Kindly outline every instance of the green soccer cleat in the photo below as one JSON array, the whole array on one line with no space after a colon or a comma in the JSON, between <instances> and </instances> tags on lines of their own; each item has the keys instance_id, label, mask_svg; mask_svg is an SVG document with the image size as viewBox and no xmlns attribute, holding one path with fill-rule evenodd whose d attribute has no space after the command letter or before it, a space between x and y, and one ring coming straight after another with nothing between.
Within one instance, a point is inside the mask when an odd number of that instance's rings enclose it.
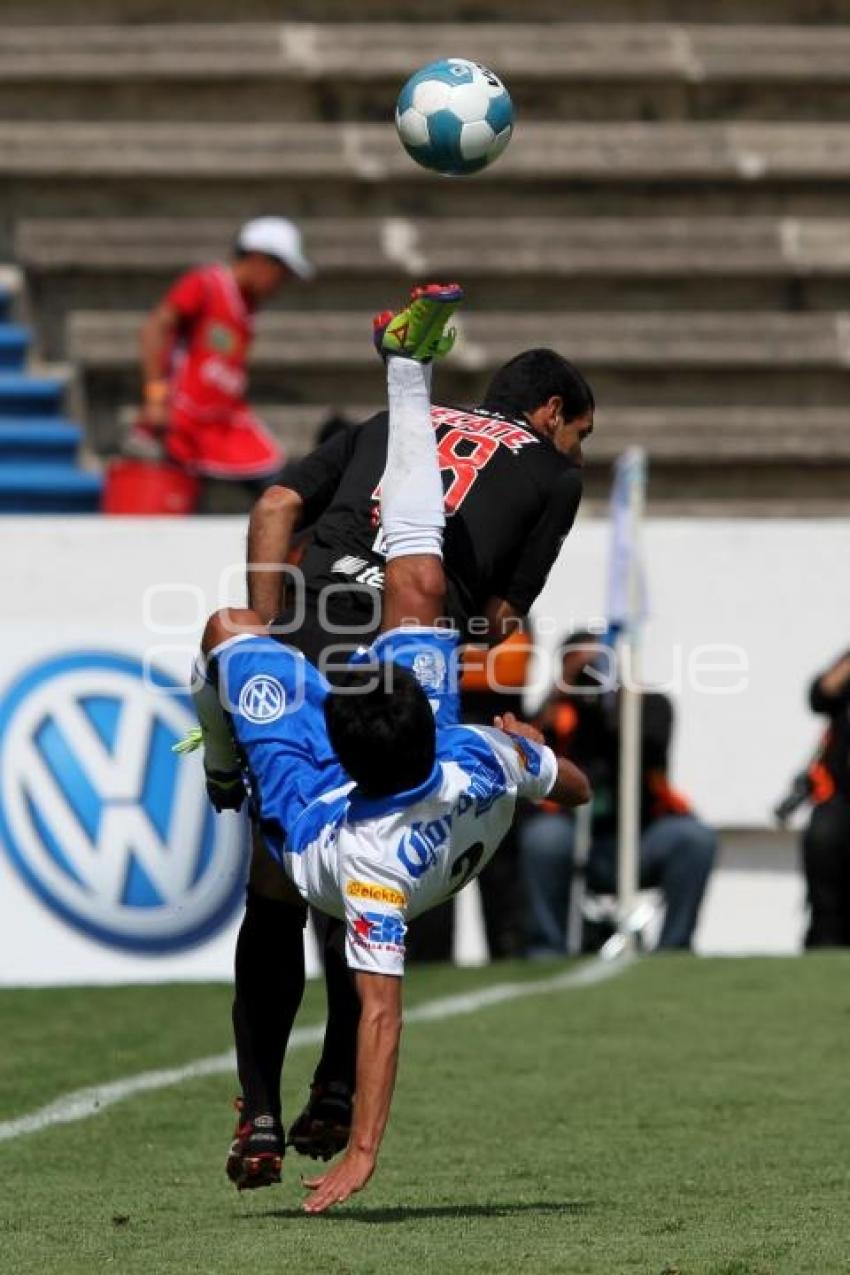
<instances>
[{"instance_id":1,"label":"green soccer cleat","mask_svg":"<svg viewBox=\"0 0 850 1275\"><path fill-rule=\"evenodd\" d=\"M172 747L171 751L179 755L186 755L198 750L203 744L203 734L200 727L195 727L189 729L183 737L176 743Z\"/></svg>"},{"instance_id":2,"label":"green soccer cleat","mask_svg":"<svg viewBox=\"0 0 850 1275\"><path fill-rule=\"evenodd\" d=\"M226 772L210 770L205 763L204 768L207 794L216 812L221 813L227 810L238 811L241 807L246 795L241 771L237 770ZM171 751L181 756L190 754L203 747L203 732L200 726L189 730L183 738L173 745Z\"/></svg>"},{"instance_id":3,"label":"green soccer cleat","mask_svg":"<svg viewBox=\"0 0 850 1275\"><path fill-rule=\"evenodd\" d=\"M397 315L387 310L376 316L373 322L373 338L375 346L381 356L396 355L424 362L443 357L453 348L457 335L455 329L446 330L447 323L463 299L463 289L457 284L444 285L434 283L417 286L412 290L410 304Z\"/></svg>"}]
</instances>

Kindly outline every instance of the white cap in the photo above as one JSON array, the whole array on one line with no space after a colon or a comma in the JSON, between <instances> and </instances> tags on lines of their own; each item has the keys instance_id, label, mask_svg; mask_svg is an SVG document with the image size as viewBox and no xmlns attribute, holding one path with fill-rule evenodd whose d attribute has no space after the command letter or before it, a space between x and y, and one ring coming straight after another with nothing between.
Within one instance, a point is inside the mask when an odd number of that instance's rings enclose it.
<instances>
[{"instance_id":1,"label":"white cap","mask_svg":"<svg viewBox=\"0 0 850 1275\"><path fill-rule=\"evenodd\" d=\"M274 258L286 266L302 279L311 279L315 274L315 268L303 252L301 232L295 224L288 219L275 217L263 217L244 223L237 236L237 247L246 252L259 252Z\"/></svg>"}]
</instances>

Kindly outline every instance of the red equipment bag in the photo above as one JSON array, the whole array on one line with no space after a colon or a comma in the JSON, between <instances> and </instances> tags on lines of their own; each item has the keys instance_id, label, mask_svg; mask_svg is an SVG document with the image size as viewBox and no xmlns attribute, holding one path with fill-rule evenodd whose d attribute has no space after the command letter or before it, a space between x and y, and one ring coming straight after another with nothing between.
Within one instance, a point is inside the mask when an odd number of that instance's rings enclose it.
<instances>
[{"instance_id":1,"label":"red equipment bag","mask_svg":"<svg viewBox=\"0 0 850 1275\"><path fill-rule=\"evenodd\" d=\"M110 461L106 473L101 508L103 513L111 515L187 515L195 511L201 483L198 478L171 464L138 459L123 458Z\"/></svg>"}]
</instances>

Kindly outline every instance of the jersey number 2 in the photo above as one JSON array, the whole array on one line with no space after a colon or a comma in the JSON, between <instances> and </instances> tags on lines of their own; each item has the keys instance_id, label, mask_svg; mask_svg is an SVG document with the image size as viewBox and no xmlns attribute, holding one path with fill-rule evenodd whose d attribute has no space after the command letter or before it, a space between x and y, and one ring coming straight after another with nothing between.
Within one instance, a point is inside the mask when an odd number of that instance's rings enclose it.
<instances>
[{"instance_id":1,"label":"jersey number 2","mask_svg":"<svg viewBox=\"0 0 850 1275\"><path fill-rule=\"evenodd\" d=\"M452 866L450 875L453 881L457 878L451 892L453 895L459 892L468 882L475 873L484 853L484 843L476 842L458 856Z\"/></svg>"}]
</instances>

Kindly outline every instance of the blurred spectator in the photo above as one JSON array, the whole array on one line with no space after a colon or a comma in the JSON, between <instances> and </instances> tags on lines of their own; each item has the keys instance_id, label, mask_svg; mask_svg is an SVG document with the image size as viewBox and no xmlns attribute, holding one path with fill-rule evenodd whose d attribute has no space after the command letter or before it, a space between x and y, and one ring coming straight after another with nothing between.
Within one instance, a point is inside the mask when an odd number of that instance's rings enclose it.
<instances>
[{"instance_id":1,"label":"blurred spectator","mask_svg":"<svg viewBox=\"0 0 850 1275\"><path fill-rule=\"evenodd\" d=\"M281 449L246 401L248 354L253 337L255 311L292 278L309 279L314 269L303 253L300 231L291 221L267 216L247 223L239 230L232 261L197 267L180 277L146 320L141 335L141 355L145 405L137 433L160 442L166 456L172 463L221 487L232 484L238 505L247 508L258 489L279 473L284 459Z\"/></svg>"},{"instance_id":2,"label":"blurred spectator","mask_svg":"<svg viewBox=\"0 0 850 1275\"><path fill-rule=\"evenodd\" d=\"M803 859L810 909L810 919L805 941L806 948L850 945L850 654L849 650L830 668L813 681L810 692L810 705L813 712L829 717L829 726L819 758L809 772L810 794L814 807L803 838Z\"/></svg>"},{"instance_id":3,"label":"blurred spectator","mask_svg":"<svg viewBox=\"0 0 850 1275\"><path fill-rule=\"evenodd\" d=\"M613 664L613 654L595 635L579 631L561 645L561 684L545 702L537 722L551 744L585 770L594 790L586 880L591 892L616 893L619 760L619 693L601 686L593 662L604 660L607 672ZM694 817L686 800L668 784L668 754L672 728L672 706L665 695L647 692L642 698L640 887L659 887L664 896L665 914L658 947L689 950L716 849L716 833ZM519 836L520 858L528 901L527 953L532 957L564 954L568 913L575 852L575 826L571 817L544 808L523 822Z\"/></svg>"}]
</instances>

